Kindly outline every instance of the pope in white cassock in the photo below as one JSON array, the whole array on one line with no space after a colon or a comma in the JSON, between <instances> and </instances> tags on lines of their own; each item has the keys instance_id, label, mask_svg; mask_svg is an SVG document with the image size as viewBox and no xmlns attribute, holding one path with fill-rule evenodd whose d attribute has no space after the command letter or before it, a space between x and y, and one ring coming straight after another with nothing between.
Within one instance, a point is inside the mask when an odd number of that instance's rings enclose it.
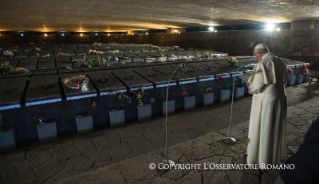
<instances>
[{"instance_id":1,"label":"pope in white cassock","mask_svg":"<svg viewBox=\"0 0 319 184\"><path fill-rule=\"evenodd\" d=\"M278 164L283 163L286 159L286 128L287 106L287 102L285 92L285 83L289 80L289 76L286 65L281 59L270 53L266 45L262 44L258 44L254 49L255 58L259 61L256 65L248 81L247 87L249 88L249 93L253 94L249 126L247 154L247 164L259 164L259 166L262 170L262 164Z\"/></svg>"}]
</instances>

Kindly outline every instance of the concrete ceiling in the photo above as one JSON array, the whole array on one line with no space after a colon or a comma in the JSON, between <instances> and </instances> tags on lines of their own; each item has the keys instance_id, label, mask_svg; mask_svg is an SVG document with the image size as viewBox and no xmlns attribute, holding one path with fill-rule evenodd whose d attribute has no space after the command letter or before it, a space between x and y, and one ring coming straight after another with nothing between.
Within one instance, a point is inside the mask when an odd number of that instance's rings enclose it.
<instances>
[{"instance_id":1,"label":"concrete ceiling","mask_svg":"<svg viewBox=\"0 0 319 184\"><path fill-rule=\"evenodd\" d=\"M97 31L104 32L122 32L136 30L159 29L165 29L169 27L178 28L194 27L215 25L252 24L266 22L290 22L294 20L311 19L319 19L319 0L0 0L0 31L29 31L52 32L58 31L89 32Z\"/></svg>"}]
</instances>

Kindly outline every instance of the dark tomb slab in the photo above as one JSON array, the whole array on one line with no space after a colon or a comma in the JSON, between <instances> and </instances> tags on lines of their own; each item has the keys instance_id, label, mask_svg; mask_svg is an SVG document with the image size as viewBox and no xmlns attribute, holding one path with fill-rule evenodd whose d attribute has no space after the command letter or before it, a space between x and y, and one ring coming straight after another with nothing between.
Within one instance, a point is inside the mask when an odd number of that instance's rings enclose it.
<instances>
[{"instance_id":1,"label":"dark tomb slab","mask_svg":"<svg viewBox=\"0 0 319 184\"><path fill-rule=\"evenodd\" d=\"M39 58L38 67L39 68L55 68L55 58L53 57L42 57L44 58Z\"/></svg>"},{"instance_id":2,"label":"dark tomb slab","mask_svg":"<svg viewBox=\"0 0 319 184\"><path fill-rule=\"evenodd\" d=\"M18 66L19 67L21 67L31 69L35 69L37 66L38 58L22 58L19 63Z\"/></svg>"}]
</instances>

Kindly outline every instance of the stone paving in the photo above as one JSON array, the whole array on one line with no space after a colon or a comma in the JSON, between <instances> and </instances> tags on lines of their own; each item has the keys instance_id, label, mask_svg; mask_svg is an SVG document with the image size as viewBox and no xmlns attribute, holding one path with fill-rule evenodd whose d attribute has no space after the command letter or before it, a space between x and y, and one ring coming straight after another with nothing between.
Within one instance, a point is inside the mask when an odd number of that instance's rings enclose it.
<instances>
[{"instance_id":1,"label":"stone paving","mask_svg":"<svg viewBox=\"0 0 319 184\"><path fill-rule=\"evenodd\" d=\"M233 109L233 128L232 135L239 141L234 145L225 145L222 140L229 133L227 128L230 107L230 103L217 103L209 107L201 108L191 111L178 113L169 117L169 157L179 164L191 164L194 169L180 169L162 170L157 168L150 169L151 162L157 166L166 158L165 139L165 118L156 118L146 121L129 124L119 128L102 130L83 136L65 138L52 142L43 144L39 143L31 146L0 154L0 183L10 184L31 183L140 183L230 183L234 184L241 183L282 184L278 170L273 170L268 173L263 173L258 170L248 169L228 169L224 170L213 168L214 164L243 164L247 146L246 142L251 102L251 96L235 101ZM286 88L288 104L287 145L288 157L297 150L310 124L319 115L319 86L316 82L309 86L308 83Z\"/></svg>"}]
</instances>

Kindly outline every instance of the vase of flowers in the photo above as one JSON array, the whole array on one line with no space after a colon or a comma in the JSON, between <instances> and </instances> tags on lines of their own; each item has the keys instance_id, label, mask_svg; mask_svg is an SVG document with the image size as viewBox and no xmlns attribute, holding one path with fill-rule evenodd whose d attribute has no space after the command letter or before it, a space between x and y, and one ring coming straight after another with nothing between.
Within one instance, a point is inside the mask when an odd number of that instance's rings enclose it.
<instances>
[{"instance_id":1,"label":"vase of flowers","mask_svg":"<svg viewBox=\"0 0 319 184\"><path fill-rule=\"evenodd\" d=\"M302 62L303 67L304 65L305 71L303 79L303 82L306 82L304 83L309 82L310 78L311 75L309 70L305 64L303 63Z\"/></svg>"},{"instance_id":2,"label":"vase of flowers","mask_svg":"<svg viewBox=\"0 0 319 184\"><path fill-rule=\"evenodd\" d=\"M230 83L226 80L228 79L221 77L223 76L219 76L217 80L217 82L220 88L220 102L228 101L230 98Z\"/></svg>"},{"instance_id":3,"label":"vase of flowers","mask_svg":"<svg viewBox=\"0 0 319 184\"><path fill-rule=\"evenodd\" d=\"M172 91L171 93L171 97L168 98L167 105L167 114L170 115L175 114L175 103L174 96L176 95L175 91ZM162 101L162 112L163 116L166 116L166 99Z\"/></svg>"},{"instance_id":4,"label":"vase of flowers","mask_svg":"<svg viewBox=\"0 0 319 184\"><path fill-rule=\"evenodd\" d=\"M195 109L196 101L196 96L189 95L186 91L185 89L182 93L184 100L184 111L187 111Z\"/></svg>"},{"instance_id":5,"label":"vase of flowers","mask_svg":"<svg viewBox=\"0 0 319 184\"><path fill-rule=\"evenodd\" d=\"M0 74L3 74L7 72L12 69L12 66L8 63L10 62L5 61L4 60L2 64L1 62L0 69Z\"/></svg>"},{"instance_id":6,"label":"vase of flowers","mask_svg":"<svg viewBox=\"0 0 319 184\"><path fill-rule=\"evenodd\" d=\"M125 125L125 112L124 107L126 103L131 103L131 98L128 96L122 91L120 93L112 92L110 94L112 98L115 108L109 110L110 122L110 127L112 127L112 128L121 126Z\"/></svg>"},{"instance_id":7,"label":"vase of flowers","mask_svg":"<svg viewBox=\"0 0 319 184\"><path fill-rule=\"evenodd\" d=\"M0 113L0 153L13 150L16 148L16 144L15 133L14 129L2 128L2 117Z\"/></svg>"},{"instance_id":8,"label":"vase of flowers","mask_svg":"<svg viewBox=\"0 0 319 184\"><path fill-rule=\"evenodd\" d=\"M289 75L290 79L291 80L287 82L287 85L290 86L295 85L296 77L294 73L294 70L290 68L288 68Z\"/></svg>"},{"instance_id":9,"label":"vase of flowers","mask_svg":"<svg viewBox=\"0 0 319 184\"><path fill-rule=\"evenodd\" d=\"M238 65L238 60L234 57L231 56L228 60L228 62L229 62L231 66L237 67Z\"/></svg>"},{"instance_id":10,"label":"vase of flowers","mask_svg":"<svg viewBox=\"0 0 319 184\"><path fill-rule=\"evenodd\" d=\"M96 101L91 102L91 99L88 99L88 105L90 108L89 112L85 114L81 114L76 116L76 120L77 134L80 135L86 134L92 132L93 132L93 115L96 111L98 106Z\"/></svg>"},{"instance_id":11,"label":"vase of flowers","mask_svg":"<svg viewBox=\"0 0 319 184\"><path fill-rule=\"evenodd\" d=\"M203 105L206 106L212 105L214 102L214 92L212 92L212 88L211 87L207 87L204 89L203 96Z\"/></svg>"},{"instance_id":12,"label":"vase of flowers","mask_svg":"<svg viewBox=\"0 0 319 184\"><path fill-rule=\"evenodd\" d=\"M235 94L235 99L238 99L244 97L245 82L244 82L241 80L237 78L236 79L235 88L235 92L234 96Z\"/></svg>"},{"instance_id":13,"label":"vase of flowers","mask_svg":"<svg viewBox=\"0 0 319 184\"><path fill-rule=\"evenodd\" d=\"M37 129L39 141L40 142L42 143L45 142L53 141L57 139L57 129L56 122L51 120L47 120L44 116L38 113L36 113L34 117L37 121Z\"/></svg>"},{"instance_id":14,"label":"vase of flowers","mask_svg":"<svg viewBox=\"0 0 319 184\"><path fill-rule=\"evenodd\" d=\"M151 119L152 112L151 103L155 102L155 99L150 97L150 94L147 92L146 92L144 88L131 92L133 93L132 95L137 101L138 120L138 121L142 121L146 120Z\"/></svg>"}]
</instances>

